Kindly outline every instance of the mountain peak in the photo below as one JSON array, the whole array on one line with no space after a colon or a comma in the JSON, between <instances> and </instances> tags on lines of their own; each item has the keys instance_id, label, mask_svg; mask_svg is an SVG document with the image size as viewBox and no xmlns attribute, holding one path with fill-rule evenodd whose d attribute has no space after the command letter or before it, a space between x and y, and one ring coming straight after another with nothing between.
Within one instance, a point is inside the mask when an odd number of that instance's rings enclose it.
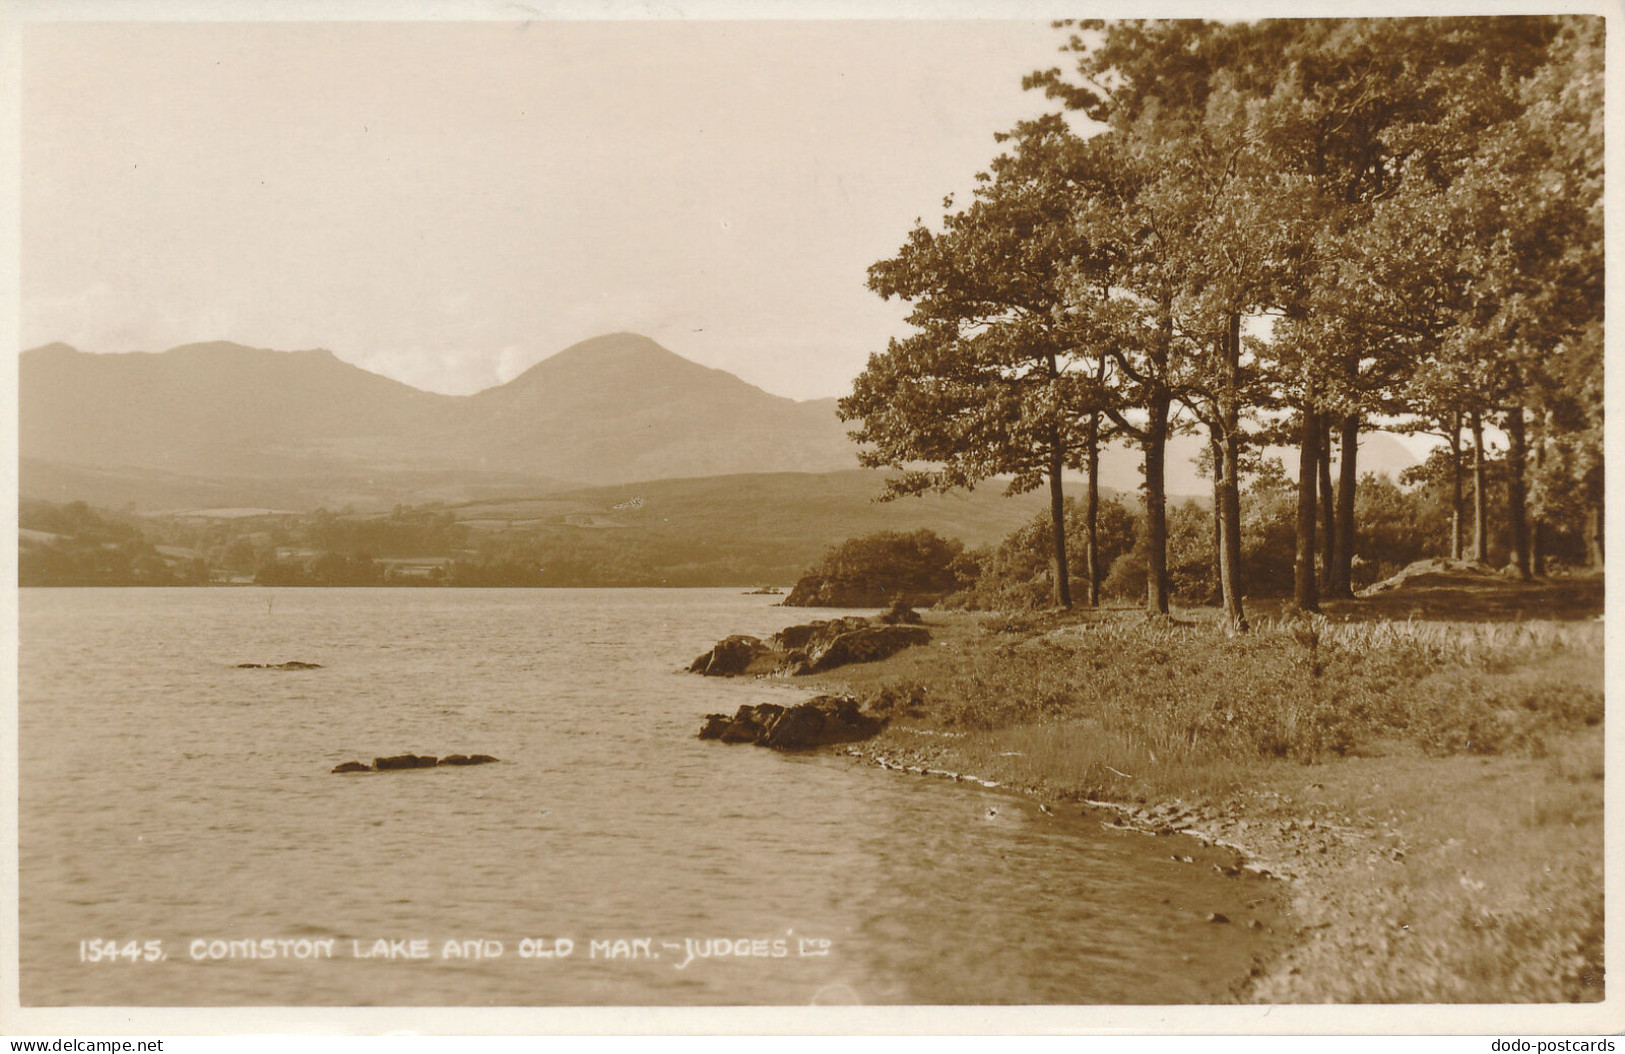
<instances>
[{"instance_id":1,"label":"mountain peak","mask_svg":"<svg viewBox=\"0 0 1625 1054\"><path fill-rule=\"evenodd\" d=\"M672 386L719 386L726 389L747 389L766 395L733 375L692 361L664 347L649 337L629 332L620 332L591 338L577 343L535 364L510 382L481 394L529 391L561 385L589 384L596 387L665 388Z\"/></svg>"},{"instance_id":2,"label":"mountain peak","mask_svg":"<svg viewBox=\"0 0 1625 1054\"><path fill-rule=\"evenodd\" d=\"M59 341L50 343L24 351L24 355L54 355L83 354L77 348Z\"/></svg>"},{"instance_id":3,"label":"mountain peak","mask_svg":"<svg viewBox=\"0 0 1625 1054\"><path fill-rule=\"evenodd\" d=\"M231 341L219 340L195 342L179 345L169 349L168 353L182 356L208 354L236 354L266 350L254 348Z\"/></svg>"},{"instance_id":4,"label":"mountain peak","mask_svg":"<svg viewBox=\"0 0 1625 1054\"><path fill-rule=\"evenodd\" d=\"M707 369L666 348L647 336L628 332L620 332L591 338L574 344L539 362L530 369L551 371L563 368L610 368L617 369L684 366L696 369Z\"/></svg>"},{"instance_id":5,"label":"mountain peak","mask_svg":"<svg viewBox=\"0 0 1625 1054\"><path fill-rule=\"evenodd\" d=\"M606 356L622 357L653 355L681 358L649 337L640 334L623 331L586 339L564 349L550 358L563 358L567 356Z\"/></svg>"}]
</instances>

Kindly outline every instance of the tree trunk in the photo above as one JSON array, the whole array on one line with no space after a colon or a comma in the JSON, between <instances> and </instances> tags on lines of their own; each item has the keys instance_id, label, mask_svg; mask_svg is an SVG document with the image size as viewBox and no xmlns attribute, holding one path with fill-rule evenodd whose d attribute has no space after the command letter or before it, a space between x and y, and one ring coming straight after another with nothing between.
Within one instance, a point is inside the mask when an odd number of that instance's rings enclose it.
<instances>
[{"instance_id":1,"label":"tree trunk","mask_svg":"<svg viewBox=\"0 0 1625 1054\"><path fill-rule=\"evenodd\" d=\"M1166 445L1171 394L1165 389L1159 389L1149 402L1145 444L1146 558L1147 570L1146 609L1151 614L1167 614L1169 610L1165 476Z\"/></svg>"},{"instance_id":2,"label":"tree trunk","mask_svg":"<svg viewBox=\"0 0 1625 1054\"><path fill-rule=\"evenodd\" d=\"M1512 557L1519 579L1526 581L1531 577L1531 539L1526 505L1527 493L1526 475L1527 447L1526 424L1522 406L1509 410L1506 423L1509 442L1507 465L1507 492L1508 514L1511 529Z\"/></svg>"},{"instance_id":3,"label":"tree trunk","mask_svg":"<svg viewBox=\"0 0 1625 1054\"><path fill-rule=\"evenodd\" d=\"M1100 586L1102 574L1099 562L1098 527L1099 490L1098 483L1099 449L1099 428L1100 414L1096 412L1090 415L1086 437L1085 465L1087 478L1084 514L1085 522L1085 534L1086 604L1091 607L1098 607L1100 600Z\"/></svg>"},{"instance_id":4,"label":"tree trunk","mask_svg":"<svg viewBox=\"0 0 1625 1054\"><path fill-rule=\"evenodd\" d=\"M1451 535L1448 555L1452 560L1461 561L1463 553L1462 540L1464 514L1460 438L1462 416L1460 410L1454 410L1452 416L1451 428L1449 437L1452 493Z\"/></svg>"},{"instance_id":5,"label":"tree trunk","mask_svg":"<svg viewBox=\"0 0 1625 1054\"><path fill-rule=\"evenodd\" d=\"M1340 423L1339 460L1330 582L1330 596L1338 598L1353 598L1352 564L1355 553L1356 531L1355 506L1358 464L1358 440L1360 425L1360 414L1352 413L1342 417Z\"/></svg>"},{"instance_id":6,"label":"tree trunk","mask_svg":"<svg viewBox=\"0 0 1625 1054\"><path fill-rule=\"evenodd\" d=\"M1474 491L1473 560L1482 563L1489 563L1487 515L1487 488L1486 484L1487 468L1483 439L1482 416L1480 410L1474 409L1470 415L1470 424L1473 440L1473 473Z\"/></svg>"},{"instance_id":7,"label":"tree trunk","mask_svg":"<svg viewBox=\"0 0 1625 1054\"><path fill-rule=\"evenodd\" d=\"M1220 593L1227 620L1234 631L1246 631L1248 626L1241 599L1243 586L1242 571L1239 478L1240 459L1239 402L1237 392L1241 339L1239 314L1231 314L1227 328L1225 401L1221 409L1222 435L1215 452L1215 474L1219 535L1217 542Z\"/></svg>"},{"instance_id":8,"label":"tree trunk","mask_svg":"<svg viewBox=\"0 0 1625 1054\"><path fill-rule=\"evenodd\" d=\"M1318 461L1320 536L1319 543L1321 563L1320 570L1320 589L1323 596L1332 596L1332 575L1335 557L1335 502L1330 465L1331 455L1331 412L1319 413L1320 427Z\"/></svg>"},{"instance_id":9,"label":"tree trunk","mask_svg":"<svg viewBox=\"0 0 1625 1054\"><path fill-rule=\"evenodd\" d=\"M1067 560L1063 481L1064 457L1059 428L1052 428L1049 461L1049 487L1050 495L1052 536L1054 547L1055 584L1057 601L1062 608L1072 608L1072 603Z\"/></svg>"},{"instance_id":10,"label":"tree trunk","mask_svg":"<svg viewBox=\"0 0 1625 1054\"><path fill-rule=\"evenodd\" d=\"M1549 539L1546 527L1545 510L1548 448L1547 431L1550 426L1549 412L1544 416L1537 415L1535 419L1535 431L1530 444L1533 460L1533 481L1526 495L1530 536L1530 554L1531 574L1538 578L1546 577L1546 557Z\"/></svg>"},{"instance_id":11,"label":"tree trunk","mask_svg":"<svg viewBox=\"0 0 1625 1054\"><path fill-rule=\"evenodd\" d=\"M1586 516L1587 522L1585 532L1586 538L1588 567L1599 569L1604 566L1604 517L1603 498L1599 495Z\"/></svg>"},{"instance_id":12,"label":"tree trunk","mask_svg":"<svg viewBox=\"0 0 1625 1054\"><path fill-rule=\"evenodd\" d=\"M1223 495L1224 451L1221 439L1222 431L1220 426L1216 424L1210 427L1209 450L1213 474L1212 497L1212 556L1210 564L1211 578L1207 604L1224 607L1222 550L1224 541L1223 522Z\"/></svg>"},{"instance_id":13,"label":"tree trunk","mask_svg":"<svg viewBox=\"0 0 1625 1054\"><path fill-rule=\"evenodd\" d=\"M1306 408L1302 415L1300 434L1300 452L1294 571L1294 603L1300 611L1318 612L1318 593L1315 572L1315 546L1317 473L1319 458L1320 423L1318 414Z\"/></svg>"},{"instance_id":14,"label":"tree trunk","mask_svg":"<svg viewBox=\"0 0 1625 1054\"><path fill-rule=\"evenodd\" d=\"M1223 484L1219 489L1221 505L1219 550L1221 595L1226 616L1232 629L1243 632L1249 628L1241 600L1243 587L1240 516L1239 475L1239 438L1233 426L1224 439Z\"/></svg>"}]
</instances>

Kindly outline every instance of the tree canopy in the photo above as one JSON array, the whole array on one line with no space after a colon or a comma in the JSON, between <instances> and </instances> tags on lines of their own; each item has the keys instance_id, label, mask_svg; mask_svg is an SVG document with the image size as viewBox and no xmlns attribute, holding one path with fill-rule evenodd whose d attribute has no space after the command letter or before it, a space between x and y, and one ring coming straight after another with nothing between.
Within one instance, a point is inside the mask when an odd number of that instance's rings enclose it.
<instances>
[{"instance_id":1,"label":"tree canopy","mask_svg":"<svg viewBox=\"0 0 1625 1054\"><path fill-rule=\"evenodd\" d=\"M997 135L1003 147L966 207L914 229L897 255L870 268L871 289L910 302L914 332L873 357L841 406L870 465L901 467L892 494L972 486L996 476L1018 491L1050 482L1058 580L1066 581L1061 474L1090 466L1103 421L1144 452L1146 606L1168 610L1163 468L1169 431L1193 421L1209 433L1221 592L1234 624L1241 628L1240 474L1248 448L1269 437L1299 445L1296 602L1313 610L1321 587L1347 596L1357 547L1356 454L1361 428L1400 417L1450 437L1460 524L1460 430L1474 429L1481 509L1484 424L1507 435L1505 506L1514 568L1538 572L1543 533L1570 531L1583 518L1600 559L1603 287L1603 19L1591 15L1480 18L1082 21L1058 23L1066 62L1025 78L1087 123L1055 113Z\"/></svg>"}]
</instances>

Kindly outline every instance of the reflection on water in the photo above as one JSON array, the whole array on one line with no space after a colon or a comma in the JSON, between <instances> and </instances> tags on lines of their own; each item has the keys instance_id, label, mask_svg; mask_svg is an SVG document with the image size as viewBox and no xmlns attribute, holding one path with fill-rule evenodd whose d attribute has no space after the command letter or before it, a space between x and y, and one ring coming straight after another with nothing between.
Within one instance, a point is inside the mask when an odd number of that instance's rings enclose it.
<instances>
[{"instance_id":1,"label":"reflection on water","mask_svg":"<svg viewBox=\"0 0 1625 1054\"><path fill-rule=\"evenodd\" d=\"M1167 840L1104 831L987 791L860 767L840 756L789 756L695 739L702 714L790 695L785 685L694 677L676 672L713 640L737 631L764 635L808 615L728 590L22 590L19 721L22 996L24 1005L483 1005L1204 1002L1218 1000L1263 944L1255 932L1206 922L1211 911L1246 920L1267 911L1267 888L1172 862ZM501 765L331 776L340 761L403 753L493 753ZM237 669L237 663L299 660L323 664L309 671Z\"/></svg>"}]
</instances>

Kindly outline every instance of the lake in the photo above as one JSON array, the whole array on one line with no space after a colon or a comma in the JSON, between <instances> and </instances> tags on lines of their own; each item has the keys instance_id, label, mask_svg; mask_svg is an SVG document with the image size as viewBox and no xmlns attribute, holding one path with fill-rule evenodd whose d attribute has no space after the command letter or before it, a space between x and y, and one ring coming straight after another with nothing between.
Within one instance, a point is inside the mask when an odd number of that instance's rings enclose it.
<instances>
[{"instance_id":1,"label":"lake","mask_svg":"<svg viewBox=\"0 0 1625 1054\"><path fill-rule=\"evenodd\" d=\"M22 1005L309 1006L475 1006L1191 1003L1221 1001L1267 938L1207 917L1268 918L1268 883L1230 879L1170 859L1193 842L1106 830L1062 807L1055 819L998 790L880 770L836 753L793 755L696 739L704 714L806 695L794 682L703 678L680 671L724 635L759 634L840 612L784 609L734 590L240 589L29 589L20 591L19 744L20 981ZM501 764L335 776L337 763L404 753L491 753ZM293 660L322 664L308 671L237 667Z\"/></svg>"}]
</instances>

